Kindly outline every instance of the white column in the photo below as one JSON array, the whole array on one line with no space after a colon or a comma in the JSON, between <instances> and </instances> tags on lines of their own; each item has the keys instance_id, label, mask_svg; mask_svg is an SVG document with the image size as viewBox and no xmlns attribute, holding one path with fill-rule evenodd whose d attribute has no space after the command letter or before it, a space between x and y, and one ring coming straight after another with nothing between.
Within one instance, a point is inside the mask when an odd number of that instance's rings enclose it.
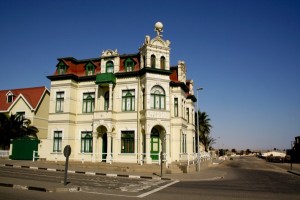
<instances>
[{"instance_id":1,"label":"white column","mask_svg":"<svg viewBox=\"0 0 300 200\"><path fill-rule=\"evenodd\" d=\"M150 141L151 143L150 137L150 133L149 133L147 134L146 135L146 145L145 143L146 147L146 162L147 164L151 164L152 162L152 160L150 156L150 144L151 146Z\"/></svg>"},{"instance_id":2,"label":"white column","mask_svg":"<svg viewBox=\"0 0 300 200\"><path fill-rule=\"evenodd\" d=\"M97 145L97 135L98 133L97 132L93 132L93 151L92 162L95 162L97 159L98 153L97 155L98 151L97 153L97 147L96 149Z\"/></svg>"},{"instance_id":3,"label":"white column","mask_svg":"<svg viewBox=\"0 0 300 200\"><path fill-rule=\"evenodd\" d=\"M97 88L100 86L96 85L95 88L95 106L94 110L96 111L100 109L99 108L98 103L99 105L98 93L99 89Z\"/></svg>"},{"instance_id":4,"label":"white column","mask_svg":"<svg viewBox=\"0 0 300 200\"><path fill-rule=\"evenodd\" d=\"M107 133L107 152L106 163L111 163L111 148L112 134L111 133Z\"/></svg>"},{"instance_id":5,"label":"white column","mask_svg":"<svg viewBox=\"0 0 300 200\"><path fill-rule=\"evenodd\" d=\"M109 105L108 110L111 111L112 109L112 89L113 85L111 84L109 84Z\"/></svg>"},{"instance_id":6,"label":"white column","mask_svg":"<svg viewBox=\"0 0 300 200\"><path fill-rule=\"evenodd\" d=\"M170 151L171 153L170 148L170 134L166 134L166 136L165 140L166 138L165 142L166 148L166 152L167 156L166 157L166 161L167 163L171 163L170 158Z\"/></svg>"}]
</instances>

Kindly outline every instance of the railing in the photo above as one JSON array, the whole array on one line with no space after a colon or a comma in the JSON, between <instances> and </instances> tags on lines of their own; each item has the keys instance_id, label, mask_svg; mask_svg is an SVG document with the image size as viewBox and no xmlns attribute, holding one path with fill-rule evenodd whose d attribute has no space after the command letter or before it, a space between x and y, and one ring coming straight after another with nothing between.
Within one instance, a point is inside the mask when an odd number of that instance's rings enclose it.
<instances>
[{"instance_id":1,"label":"railing","mask_svg":"<svg viewBox=\"0 0 300 200\"><path fill-rule=\"evenodd\" d=\"M188 154L186 153L182 153L180 154L179 155L179 162L182 163L187 163L188 167L190 164L194 164L197 163L198 157L197 153ZM211 158L211 157L209 152L201 151L200 154L200 158L199 156L200 160L198 161L202 162L200 161L210 160Z\"/></svg>"},{"instance_id":2,"label":"railing","mask_svg":"<svg viewBox=\"0 0 300 200\"><path fill-rule=\"evenodd\" d=\"M9 150L0 150L0 157L4 158L9 157Z\"/></svg>"},{"instance_id":3,"label":"railing","mask_svg":"<svg viewBox=\"0 0 300 200\"><path fill-rule=\"evenodd\" d=\"M109 158L107 153L78 153L78 156L74 157L70 157L69 160L77 161L81 161L82 163L87 162L106 161L111 164L112 164L112 162L136 161L141 165L143 165L146 161L146 153L111 153ZM166 165L168 168L168 164L166 159L167 155L166 153L163 153L163 159L161 159L161 155L160 153L154 154L153 153L148 155L153 156L157 156L158 160L152 160L152 163L156 163L161 166L161 161L163 161ZM54 158L55 162L60 161L58 160L63 160L62 158L64 157L62 152L52 152L51 154ZM33 151L33 158L32 160L33 162L40 158L39 154L38 156L38 151Z\"/></svg>"}]
</instances>

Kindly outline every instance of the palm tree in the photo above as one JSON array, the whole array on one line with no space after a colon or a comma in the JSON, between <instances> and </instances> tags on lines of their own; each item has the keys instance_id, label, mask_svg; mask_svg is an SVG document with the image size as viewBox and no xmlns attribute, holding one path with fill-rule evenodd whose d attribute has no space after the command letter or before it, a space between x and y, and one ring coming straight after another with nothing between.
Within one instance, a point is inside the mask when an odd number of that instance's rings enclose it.
<instances>
[{"instance_id":1,"label":"palm tree","mask_svg":"<svg viewBox=\"0 0 300 200\"><path fill-rule=\"evenodd\" d=\"M28 119L24 118L24 116L20 114L13 114L9 116L8 115L4 113L0 113L0 144L3 148L7 149L9 147L11 138L12 139L16 139L26 137L33 138L37 138L38 129L34 126L31 125L31 121Z\"/></svg>"},{"instance_id":2,"label":"palm tree","mask_svg":"<svg viewBox=\"0 0 300 200\"><path fill-rule=\"evenodd\" d=\"M9 130L8 126L9 128L9 117L8 115L4 113L0 113L0 149L9 149L10 139L9 135L9 131L7 130Z\"/></svg>"},{"instance_id":3,"label":"palm tree","mask_svg":"<svg viewBox=\"0 0 300 200\"><path fill-rule=\"evenodd\" d=\"M196 120L198 116L198 120L199 124L197 124L196 122L196 130L198 130L197 127L199 125L199 141L204 145L205 149L205 151L208 151L209 147L215 142L215 139L211 137L210 136L210 131L212 127L210 123L210 119L207 114L206 112L200 112L200 109L197 114L196 112Z\"/></svg>"}]
</instances>

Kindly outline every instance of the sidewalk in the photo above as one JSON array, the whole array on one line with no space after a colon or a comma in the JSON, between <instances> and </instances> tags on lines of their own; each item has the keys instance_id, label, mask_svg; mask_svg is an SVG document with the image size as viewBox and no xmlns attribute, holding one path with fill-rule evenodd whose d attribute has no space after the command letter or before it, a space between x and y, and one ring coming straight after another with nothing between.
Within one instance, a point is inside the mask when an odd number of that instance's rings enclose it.
<instances>
[{"instance_id":1,"label":"sidewalk","mask_svg":"<svg viewBox=\"0 0 300 200\"><path fill-rule=\"evenodd\" d=\"M118 177L137 178L165 180L193 181L204 181L221 179L226 175L222 171L217 169L215 165L204 169L200 169L200 172L196 172L185 174L186 173L167 174L163 174L161 178L159 174L155 174L147 172L140 172L112 171L100 169L95 164L91 165L86 164L86 165L69 166L68 173L75 173L92 175L99 176L111 176ZM72 192L79 191L81 187L71 184L63 185L63 183L51 183L43 181L37 181L20 179L1 177L0 186L5 187L10 187L18 189L33 190L47 192ZM4 167L25 168L36 170L59 171L64 171L65 167L61 164L57 164L52 162L43 162L35 161L37 162L28 161L12 160L4 159L0 159L0 167ZM84 166L88 165L88 167Z\"/></svg>"}]
</instances>

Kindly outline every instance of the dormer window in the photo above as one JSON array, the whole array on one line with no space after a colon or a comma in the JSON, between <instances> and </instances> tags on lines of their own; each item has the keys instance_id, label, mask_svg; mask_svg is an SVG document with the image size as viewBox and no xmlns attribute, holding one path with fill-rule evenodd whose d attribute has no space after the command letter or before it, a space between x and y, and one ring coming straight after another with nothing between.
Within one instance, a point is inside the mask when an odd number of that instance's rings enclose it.
<instances>
[{"instance_id":1,"label":"dormer window","mask_svg":"<svg viewBox=\"0 0 300 200\"><path fill-rule=\"evenodd\" d=\"M134 61L130 58L127 58L125 61L125 68L126 72L129 72L134 70L134 65L135 65Z\"/></svg>"},{"instance_id":2,"label":"dormer window","mask_svg":"<svg viewBox=\"0 0 300 200\"><path fill-rule=\"evenodd\" d=\"M7 103L9 103L13 102L13 94L8 94L7 97Z\"/></svg>"},{"instance_id":3,"label":"dormer window","mask_svg":"<svg viewBox=\"0 0 300 200\"><path fill-rule=\"evenodd\" d=\"M86 66L85 68L86 70L86 74L87 76L94 75L95 67L90 61Z\"/></svg>"},{"instance_id":4,"label":"dormer window","mask_svg":"<svg viewBox=\"0 0 300 200\"><path fill-rule=\"evenodd\" d=\"M108 61L106 64L106 73L113 73L114 71L114 63L112 61Z\"/></svg>"},{"instance_id":5,"label":"dormer window","mask_svg":"<svg viewBox=\"0 0 300 200\"><path fill-rule=\"evenodd\" d=\"M67 66L63 63L65 62L61 62L57 65L57 69L58 75L65 74L67 70Z\"/></svg>"}]
</instances>

